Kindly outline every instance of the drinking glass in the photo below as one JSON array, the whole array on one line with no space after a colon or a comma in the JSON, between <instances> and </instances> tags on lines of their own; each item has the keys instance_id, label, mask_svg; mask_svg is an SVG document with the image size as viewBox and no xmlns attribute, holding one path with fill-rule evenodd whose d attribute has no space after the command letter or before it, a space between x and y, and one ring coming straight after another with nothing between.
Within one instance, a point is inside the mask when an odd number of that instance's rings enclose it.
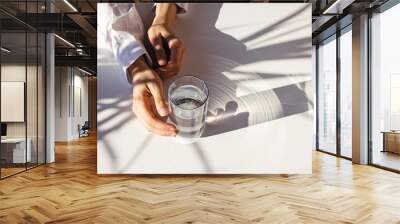
<instances>
[{"instance_id":1,"label":"drinking glass","mask_svg":"<svg viewBox=\"0 0 400 224\"><path fill-rule=\"evenodd\" d=\"M206 83L202 80L193 76L182 76L173 82L168 89L169 103L171 110L170 120L176 125L178 132L177 136L186 139L193 139L200 138L205 126L209 92Z\"/></svg>"}]
</instances>

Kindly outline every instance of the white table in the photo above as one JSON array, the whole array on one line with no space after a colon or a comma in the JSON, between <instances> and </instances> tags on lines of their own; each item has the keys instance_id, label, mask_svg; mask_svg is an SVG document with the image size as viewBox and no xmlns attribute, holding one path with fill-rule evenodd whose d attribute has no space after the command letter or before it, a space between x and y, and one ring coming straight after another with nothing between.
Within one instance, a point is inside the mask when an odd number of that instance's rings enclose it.
<instances>
[{"instance_id":1,"label":"white table","mask_svg":"<svg viewBox=\"0 0 400 224\"><path fill-rule=\"evenodd\" d=\"M177 21L177 34L187 46L187 52L181 74L194 75L206 81L210 89L209 116L204 137L192 144L181 144L173 138L157 136L146 131L131 111L131 86L127 83L125 75L114 59L109 47L105 42L104 34L106 30L104 26L106 18L102 15L103 9L100 3L98 9L98 165L98 174L256 174L279 173L311 173L313 121L313 91L311 79L311 4L265 4L261 3L243 4L226 4L191 4L186 14L180 15ZM151 7L150 4L141 4L139 8ZM166 81L165 86L171 81Z\"/></svg>"},{"instance_id":2,"label":"white table","mask_svg":"<svg viewBox=\"0 0 400 224\"><path fill-rule=\"evenodd\" d=\"M21 163L30 162L31 160L31 145L32 143L30 138L24 139L26 138L4 138L6 139L1 139L1 141L2 147L12 147L12 154L13 158L12 159L12 163ZM25 145L27 145L26 150L25 152ZM2 149L2 151L6 151L3 148Z\"/></svg>"}]
</instances>

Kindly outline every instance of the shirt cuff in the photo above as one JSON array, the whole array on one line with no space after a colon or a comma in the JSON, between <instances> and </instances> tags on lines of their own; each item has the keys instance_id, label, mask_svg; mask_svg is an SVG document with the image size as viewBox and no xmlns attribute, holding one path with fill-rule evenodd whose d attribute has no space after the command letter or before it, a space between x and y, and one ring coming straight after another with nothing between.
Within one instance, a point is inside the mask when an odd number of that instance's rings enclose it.
<instances>
[{"instance_id":1,"label":"shirt cuff","mask_svg":"<svg viewBox=\"0 0 400 224\"><path fill-rule=\"evenodd\" d=\"M139 58L144 55L146 55L146 51L136 43L134 42L130 42L132 43L129 43L125 46L121 46L118 50L120 51L116 52L118 64L119 63L123 70L126 74L128 82L132 84L132 79L131 74L128 73L128 68Z\"/></svg>"}]
</instances>

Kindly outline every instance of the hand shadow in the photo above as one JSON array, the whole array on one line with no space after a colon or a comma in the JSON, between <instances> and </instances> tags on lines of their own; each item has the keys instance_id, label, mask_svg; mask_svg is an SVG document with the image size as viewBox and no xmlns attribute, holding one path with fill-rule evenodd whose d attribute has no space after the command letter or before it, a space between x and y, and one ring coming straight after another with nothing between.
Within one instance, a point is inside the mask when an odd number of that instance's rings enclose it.
<instances>
[{"instance_id":1,"label":"hand shadow","mask_svg":"<svg viewBox=\"0 0 400 224\"><path fill-rule=\"evenodd\" d=\"M245 112L237 113L238 105L235 101L230 101L226 104L225 109L220 109L222 108L217 109L215 114L208 112L206 126L204 131L201 137L206 137L215 135L243 128L248 126L248 121L249 113Z\"/></svg>"},{"instance_id":2,"label":"hand shadow","mask_svg":"<svg viewBox=\"0 0 400 224\"><path fill-rule=\"evenodd\" d=\"M235 83L225 77L222 73L229 70L241 64L229 58L235 55L243 55L246 51L246 46L242 43L231 36L226 34L215 28L215 24L219 16L222 3L215 3L211 4L190 4L186 14L182 15L185 18L177 21L177 36L183 40L183 43L193 43L189 46L186 46L187 50L181 74L197 76L205 81L209 89L208 117L202 137L206 137L223 133L241 128L248 127L249 112L240 113L240 115L236 115L239 106L235 92L236 87ZM186 31L193 30L190 32Z\"/></svg>"}]
</instances>

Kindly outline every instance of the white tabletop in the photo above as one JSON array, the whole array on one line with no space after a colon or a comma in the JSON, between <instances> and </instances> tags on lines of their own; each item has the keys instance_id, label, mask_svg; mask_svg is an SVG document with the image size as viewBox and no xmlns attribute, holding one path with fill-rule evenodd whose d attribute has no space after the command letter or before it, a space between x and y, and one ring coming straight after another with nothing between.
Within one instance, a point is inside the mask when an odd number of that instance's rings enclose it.
<instances>
[{"instance_id":1,"label":"white tabletop","mask_svg":"<svg viewBox=\"0 0 400 224\"><path fill-rule=\"evenodd\" d=\"M206 81L210 89L209 116L204 137L192 144L183 144L170 137L161 137L147 132L131 111L131 86L127 83L125 75L114 59L104 39L104 19L101 15L102 7L98 7L98 168L99 174L114 174L118 173L137 174L256 174L279 173L311 173L313 120L313 92L311 78L311 4L267 4L263 3L241 4L226 4L191 4L186 14L179 16L177 23L177 35L180 36L188 49L181 74L197 76Z\"/></svg>"}]
</instances>

